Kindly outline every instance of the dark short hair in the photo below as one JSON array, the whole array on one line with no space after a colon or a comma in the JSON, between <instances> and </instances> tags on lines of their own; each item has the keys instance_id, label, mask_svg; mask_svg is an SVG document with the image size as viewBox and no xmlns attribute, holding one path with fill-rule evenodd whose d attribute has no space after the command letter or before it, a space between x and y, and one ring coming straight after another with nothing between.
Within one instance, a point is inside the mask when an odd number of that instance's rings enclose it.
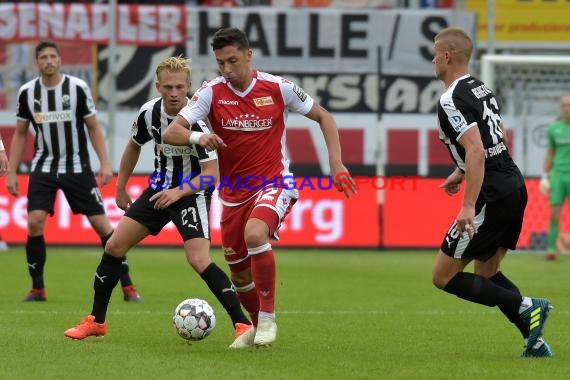
<instances>
[{"instance_id":1,"label":"dark short hair","mask_svg":"<svg viewBox=\"0 0 570 380\"><path fill-rule=\"evenodd\" d=\"M44 40L39 42L35 49L36 59L37 59L41 51L47 48L53 48L57 51L58 55L60 54L59 49L56 43L52 41Z\"/></svg>"},{"instance_id":2,"label":"dark short hair","mask_svg":"<svg viewBox=\"0 0 570 380\"><path fill-rule=\"evenodd\" d=\"M221 49L227 46L236 46L240 50L246 50L250 48L249 40L243 31L237 28L222 28L217 31L214 35L211 45L215 51L216 50Z\"/></svg>"}]
</instances>

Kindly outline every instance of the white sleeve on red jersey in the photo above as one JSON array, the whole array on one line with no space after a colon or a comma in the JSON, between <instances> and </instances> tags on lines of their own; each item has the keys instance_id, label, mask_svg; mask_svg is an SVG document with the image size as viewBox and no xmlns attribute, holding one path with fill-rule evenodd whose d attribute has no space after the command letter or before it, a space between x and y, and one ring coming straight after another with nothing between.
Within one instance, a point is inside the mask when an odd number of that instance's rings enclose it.
<instances>
[{"instance_id":1,"label":"white sleeve on red jersey","mask_svg":"<svg viewBox=\"0 0 570 380\"><path fill-rule=\"evenodd\" d=\"M279 84L280 88L286 107L290 110L299 114L304 115L309 112L312 107L314 102L313 98L308 95L302 88L298 86L294 83L284 78L280 78Z\"/></svg>"},{"instance_id":2,"label":"white sleeve on red jersey","mask_svg":"<svg viewBox=\"0 0 570 380\"><path fill-rule=\"evenodd\" d=\"M206 119L210 111L211 104L212 100L212 87L205 85L207 86L203 86L196 91L188 103L179 113L189 124L191 126L200 120Z\"/></svg>"}]
</instances>

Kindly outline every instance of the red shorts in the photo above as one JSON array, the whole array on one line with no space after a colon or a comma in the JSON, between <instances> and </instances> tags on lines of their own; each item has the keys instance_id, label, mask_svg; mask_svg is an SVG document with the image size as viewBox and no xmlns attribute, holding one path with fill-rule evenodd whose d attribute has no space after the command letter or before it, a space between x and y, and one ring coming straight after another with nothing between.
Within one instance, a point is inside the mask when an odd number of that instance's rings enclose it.
<instances>
[{"instance_id":1,"label":"red shorts","mask_svg":"<svg viewBox=\"0 0 570 380\"><path fill-rule=\"evenodd\" d=\"M279 240L278 230L282 222L288 214L298 198L298 191L294 189L271 188L260 191L256 196L244 203L236 206L231 206L223 205L221 219L221 231L224 256L232 272L240 272L250 267L250 261L247 248L244 237L245 226L250 218L255 218L263 221L268 225L270 237Z\"/></svg>"}]
</instances>

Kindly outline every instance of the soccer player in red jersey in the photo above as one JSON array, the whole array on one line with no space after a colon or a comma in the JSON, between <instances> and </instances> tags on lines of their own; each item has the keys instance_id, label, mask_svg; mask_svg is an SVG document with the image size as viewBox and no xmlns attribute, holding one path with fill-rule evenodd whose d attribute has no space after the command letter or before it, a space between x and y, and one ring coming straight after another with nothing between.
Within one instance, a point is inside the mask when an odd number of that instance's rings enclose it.
<instances>
[{"instance_id":1,"label":"soccer player in red jersey","mask_svg":"<svg viewBox=\"0 0 570 380\"><path fill-rule=\"evenodd\" d=\"M298 198L298 192L292 183L286 141L285 125L289 111L297 112L319 123L328 149L331 174L338 190L344 192L347 197L356 192L354 182L341 159L341 149L335 120L330 113L317 103L299 87L286 79L251 68L252 51L245 33L237 28L223 28L214 33L212 45L221 76L203 84L196 92L189 103L163 133L163 142L175 145L198 144L210 150L218 149L220 176L219 195L223 205L221 221L224 256L230 267L232 280L243 304L250 314L256 327L252 332L254 346L269 346L275 341L277 332L275 320L275 291L276 273L274 253L269 238L278 239L279 226ZM190 132L189 126L202 119L207 118L214 133ZM250 345L248 337L244 337L243 347Z\"/></svg>"}]
</instances>

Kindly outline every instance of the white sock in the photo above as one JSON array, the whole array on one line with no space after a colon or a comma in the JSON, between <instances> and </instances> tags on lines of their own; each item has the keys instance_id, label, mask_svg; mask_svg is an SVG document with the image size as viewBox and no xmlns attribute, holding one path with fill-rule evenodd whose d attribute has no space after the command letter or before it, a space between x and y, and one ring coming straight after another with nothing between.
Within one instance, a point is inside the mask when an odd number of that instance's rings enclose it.
<instances>
[{"instance_id":1,"label":"white sock","mask_svg":"<svg viewBox=\"0 0 570 380\"><path fill-rule=\"evenodd\" d=\"M529 308L532 307L532 299L528 297L523 297L519 309L519 314L523 313L525 311Z\"/></svg>"},{"instance_id":2,"label":"white sock","mask_svg":"<svg viewBox=\"0 0 570 380\"><path fill-rule=\"evenodd\" d=\"M258 315L258 320L265 319L271 319L269 320L275 321L275 313L271 313L265 312L260 311Z\"/></svg>"}]
</instances>

